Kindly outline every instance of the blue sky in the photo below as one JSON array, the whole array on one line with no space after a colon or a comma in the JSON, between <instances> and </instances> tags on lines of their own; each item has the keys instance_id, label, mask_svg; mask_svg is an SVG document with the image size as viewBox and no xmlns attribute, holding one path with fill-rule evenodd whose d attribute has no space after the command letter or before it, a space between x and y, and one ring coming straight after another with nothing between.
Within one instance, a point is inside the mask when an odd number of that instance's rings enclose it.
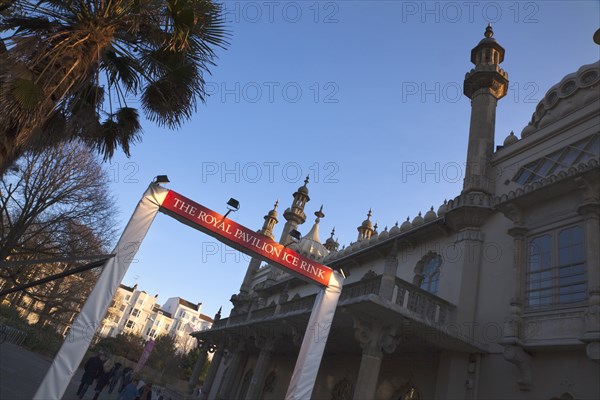
<instances>
[{"instance_id":1,"label":"blue sky","mask_svg":"<svg viewBox=\"0 0 600 400\"><path fill-rule=\"evenodd\" d=\"M547 90L565 75L599 59L600 49L591 38L600 25L599 1L451 2L371 1L297 1L293 2L231 1L225 3L232 44L227 51L219 51L218 64L206 78L211 97L179 131L170 131L145 122L143 141L135 146L129 159L119 154L107 165L113 194L119 206L119 227L123 228L149 182L158 174L167 174L172 182L168 187L216 211L223 212L230 196L240 200L241 208L231 219L257 230L276 199L280 199L280 216L291 203L293 193L310 174L308 220L299 230L306 234L314 221L313 213L323 204L326 217L321 222L320 240L325 241L334 225L341 245L356 241L357 229L370 207L381 229L413 216L460 194L470 118L470 101L461 94L464 75L471 69L470 50L481 40L487 23L491 20L497 41L507 50L502 68L509 73L509 94L499 102L496 125L496 144L500 144L512 129L518 136ZM221 305L228 316L231 295L238 292L249 258L228 250L208 237L160 213L122 283L159 295L160 304L175 295L203 305L203 312L212 316ZM277 239L285 221L281 215L276 232ZM416 167L416 175L407 174Z\"/></svg>"}]
</instances>

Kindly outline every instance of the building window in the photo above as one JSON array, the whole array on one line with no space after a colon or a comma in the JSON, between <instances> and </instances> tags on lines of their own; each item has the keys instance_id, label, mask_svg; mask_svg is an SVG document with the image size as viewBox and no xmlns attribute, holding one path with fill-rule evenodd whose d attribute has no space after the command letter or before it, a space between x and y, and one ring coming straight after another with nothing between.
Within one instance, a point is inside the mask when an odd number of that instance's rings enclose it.
<instances>
[{"instance_id":1,"label":"building window","mask_svg":"<svg viewBox=\"0 0 600 400\"><path fill-rule=\"evenodd\" d=\"M126 324L126 327L132 329L135 327L135 323L133 321L129 320L128 320Z\"/></svg>"},{"instance_id":2,"label":"building window","mask_svg":"<svg viewBox=\"0 0 600 400\"><path fill-rule=\"evenodd\" d=\"M441 256L435 253L430 252L421 259L417 264L414 271L415 273L414 284L427 291L433 294L437 294L440 275L440 269L442 262Z\"/></svg>"},{"instance_id":3,"label":"building window","mask_svg":"<svg viewBox=\"0 0 600 400\"><path fill-rule=\"evenodd\" d=\"M120 311L124 311L126 307L124 304L120 306L119 309Z\"/></svg>"},{"instance_id":4,"label":"building window","mask_svg":"<svg viewBox=\"0 0 600 400\"><path fill-rule=\"evenodd\" d=\"M528 268L526 280L526 297L527 305L532 308L563 304L579 303L587 299L587 286L583 229L579 226L573 226L534 237L529 241L529 253Z\"/></svg>"},{"instance_id":5,"label":"building window","mask_svg":"<svg viewBox=\"0 0 600 400\"><path fill-rule=\"evenodd\" d=\"M588 161L593 158L597 159L600 151L600 136L595 134L588 137L525 165L518 171L512 180L519 184L523 185L537 181L552 174L556 174L578 164Z\"/></svg>"},{"instance_id":6,"label":"building window","mask_svg":"<svg viewBox=\"0 0 600 400\"><path fill-rule=\"evenodd\" d=\"M131 313L134 317L138 317L140 314L140 310L136 308L134 309L133 309Z\"/></svg>"},{"instance_id":7,"label":"building window","mask_svg":"<svg viewBox=\"0 0 600 400\"><path fill-rule=\"evenodd\" d=\"M127 295L125 298L126 302L127 301L132 297L129 295Z\"/></svg>"}]
</instances>

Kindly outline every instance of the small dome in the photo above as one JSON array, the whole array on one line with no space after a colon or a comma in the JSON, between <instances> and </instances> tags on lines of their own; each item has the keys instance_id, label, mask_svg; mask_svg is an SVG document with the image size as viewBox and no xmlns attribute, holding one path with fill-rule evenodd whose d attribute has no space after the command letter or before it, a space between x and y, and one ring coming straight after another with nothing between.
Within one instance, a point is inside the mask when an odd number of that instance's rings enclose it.
<instances>
[{"instance_id":1,"label":"small dome","mask_svg":"<svg viewBox=\"0 0 600 400\"><path fill-rule=\"evenodd\" d=\"M434 210L433 206L432 206L429 211L425 214L424 219L425 222L429 222L435 220L437 217L437 215Z\"/></svg>"},{"instance_id":2,"label":"small dome","mask_svg":"<svg viewBox=\"0 0 600 400\"><path fill-rule=\"evenodd\" d=\"M503 143L504 146L508 146L515 143L519 141L518 137L515 135L513 131L510 132L510 133L505 139Z\"/></svg>"},{"instance_id":3,"label":"small dome","mask_svg":"<svg viewBox=\"0 0 600 400\"><path fill-rule=\"evenodd\" d=\"M420 213L419 211L418 216L415 217L412 222L412 226L415 227L422 225L425 222L422 216L421 211Z\"/></svg>"},{"instance_id":4,"label":"small dome","mask_svg":"<svg viewBox=\"0 0 600 400\"><path fill-rule=\"evenodd\" d=\"M447 200L445 199L443 204L438 208L438 212L437 213L439 217L440 217L444 216L447 210Z\"/></svg>"},{"instance_id":5,"label":"small dome","mask_svg":"<svg viewBox=\"0 0 600 400\"><path fill-rule=\"evenodd\" d=\"M412 229L412 225L408 216L405 222L403 222L403 223L400 227L401 232L404 232L409 230Z\"/></svg>"},{"instance_id":6,"label":"small dome","mask_svg":"<svg viewBox=\"0 0 600 400\"><path fill-rule=\"evenodd\" d=\"M304 182L304 185L298 188L298 192L302 193L306 195L308 195L309 191L308 190L307 185L309 181L309 176L307 176Z\"/></svg>"},{"instance_id":7,"label":"small dome","mask_svg":"<svg viewBox=\"0 0 600 400\"><path fill-rule=\"evenodd\" d=\"M379 234L377 231L377 222L374 227L374 231L371 236L369 240L368 239L369 244L372 244L378 240Z\"/></svg>"},{"instance_id":8,"label":"small dome","mask_svg":"<svg viewBox=\"0 0 600 400\"><path fill-rule=\"evenodd\" d=\"M397 235L397 234L401 233L401 230L398 225L398 222L396 222L394 226L390 229L389 234L393 236L393 235Z\"/></svg>"},{"instance_id":9,"label":"small dome","mask_svg":"<svg viewBox=\"0 0 600 400\"><path fill-rule=\"evenodd\" d=\"M268 216L271 217L275 218L279 215L278 214L276 210L278 206L278 202L280 202L277 200L274 205L274 208L268 212Z\"/></svg>"},{"instance_id":10,"label":"small dome","mask_svg":"<svg viewBox=\"0 0 600 400\"><path fill-rule=\"evenodd\" d=\"M370 218L372 214L372 210L370 209L367 215L367 219L362 222L361 226L365 228L372 229L373 227L373 225L370 219Z\"/></svg>"},{"instance_id":11,"label":"small dome","mask_svg":"<svg viewBox=\"0 0 600 400\"><path fill-rule=\"evenodd\" d=\"M384 230L379 236L379 240L382 241L388 238L389 237L389 233L386 226Z\"/></svg>"},{"instance_id":12,"label":"small dome","mask_svg":"<svg viewBox=\"0 0 600 400\"><path fill-rule=\"evenodd\" d=\"M332 236L330 237L326 240L326 244L336 245L337 243L337 242L333 237L333 233L332 231Z\"/></svg>"}]
</instances>

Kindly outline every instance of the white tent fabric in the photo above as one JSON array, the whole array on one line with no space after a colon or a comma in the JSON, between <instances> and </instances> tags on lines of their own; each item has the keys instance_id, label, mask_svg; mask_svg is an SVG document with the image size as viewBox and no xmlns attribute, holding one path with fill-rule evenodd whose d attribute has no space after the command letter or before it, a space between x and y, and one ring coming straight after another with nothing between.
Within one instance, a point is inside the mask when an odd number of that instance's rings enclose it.
<instances>
[{"instance_id":1,"label":"white tent fabric","mask_svg":"<svg viewBox=\"0 0 600 400\"><path fill-rule=\"evenodd\" d=\"M287 400L303 400L310 399L320 365L322 356L325 348L344 280L343 276L338 271L333 271L330 280L329 286L321 290L317 295L304 337L300 351L285 398Z\"/></svg>"},{"instance_id":2,"label":"white tent fabric","mask_svg":"<svg viewBox=\"0 0 600 400\"><path fill-rule=\"evenodd\" d=\"M93 290L73 324L69 333L44 378L35 395L33 400L40 400L61 399L71 379L75 373L85 354L96 331L105 315L108 308L129 266L158 211L168 191L157 184L151 184L138 204L134 212L113 252L116 256L107 261L99 278Z\"/></svg>"}]
</instances>

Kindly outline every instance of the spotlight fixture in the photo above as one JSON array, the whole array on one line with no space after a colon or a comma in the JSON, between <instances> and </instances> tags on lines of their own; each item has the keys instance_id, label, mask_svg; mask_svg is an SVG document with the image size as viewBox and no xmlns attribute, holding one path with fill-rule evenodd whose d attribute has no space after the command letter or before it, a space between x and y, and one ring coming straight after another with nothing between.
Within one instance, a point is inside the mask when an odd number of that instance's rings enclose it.
<instances>
[{"instance_id":1,"label":"spotlight fixture","mask_svg":"<svg viewBox=\"0 0 600 400\"><path fill-rule=\"evenodd\" d=\"M161 184L166 184L170 182L170 181L167 176L168 175L159 175L155 177L154 182L154 183Z\"/></svg>"},{"instance_id":2,"label":"spotlight fixture","mask_svg":"<svg viewBox=\"0 0 600 400\"><path fill-rule=\"evenodd\" d=\"M239 201L231 197L227 203L227 206L228 210L225 215L224 215L222 220L226 218L232 211L234 212L239 210L240 206L240 205Z\"/></svg>"},{"instance_id":3,"label":"spotlight fixture","mask_svg":"<svg viewBox=\"0 0 600 400\"><path fill-rule=\"evenodd\" d=\"M293 229L289 231L289 237L292 240L283 247L287 247L292 244L297 243L301 240L302 236L300 232L295 229Z\"/></svg>"}]
</instances>

